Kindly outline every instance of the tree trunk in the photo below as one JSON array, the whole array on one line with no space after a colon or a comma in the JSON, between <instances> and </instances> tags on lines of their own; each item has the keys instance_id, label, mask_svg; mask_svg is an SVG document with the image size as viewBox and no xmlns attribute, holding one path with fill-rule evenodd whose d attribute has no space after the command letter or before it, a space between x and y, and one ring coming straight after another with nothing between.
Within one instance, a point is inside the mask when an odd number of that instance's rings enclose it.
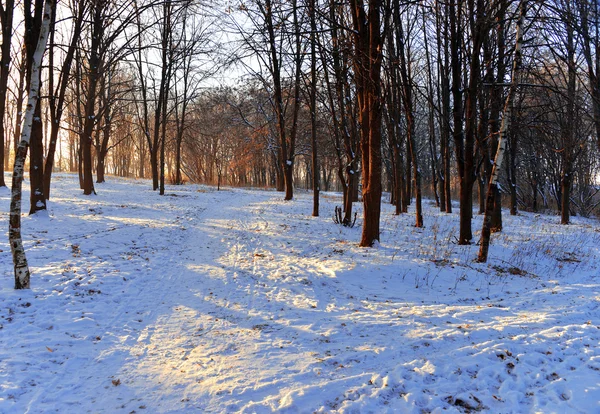
<instances>
[{"instance_id":1,"label":"tree trunk","mask_svg":"<svg viewBox=\"0 0 600 414\"><path fill-rule=\"evenodd\" d=\"M397 31L396 35L398 50L398 54L400 61L400 72L402 81L403 93L403 100L407 129L406 128L408 146L412 168L412 173L414 177L415 203L415 227L423 227L422 200L421 173L419 167L417 150L415 142L415 126L413 106L412 89L413 80L409 64L410 56L408 48L406 47L403 28L403 24L401 20L399 3L395 6L395 22Z\"/></svg>"},{"instance_id":2,"label":"tree trunk","mask_svg":"<svg viewBox=\"0 0 600 414\"><path fill-rule=\"evenodd\" d=\"M43 191L43 127L41 115L42 114L40 100L38 98L34 111L32 128L30 132L29 142L30 150L30 207L29 214L34 214L38 211L46 209L45 197ZM42 0L35 0L34 12L31 16L31 1L24 1L25 19L25 24L26 28L24 40L25 44L27 65L27 83L29 90L31 87L33 72L33 59L39 39L40 24L42 20ZM48 28L48 33L50 32L50 28Z\"/></svg>"},{"instance_id":3,"label":"tree trunk","mask_svg":"<svg viewBox=\"0 0 600 414\"><path fill-rule=\"evenodd\" d=\"M517 147L518 143L517 142L516 135L514 132L509 134L509 164L508 162L510 172L509 177L510 206L510 215L514 216L518 214L517 197L517 187L516 174L517 170L516 163L517 152L518 148Z\"/></svg>"},{"instance_id":4,"label":"tree trunk","mask_svg":"<svg viewBox=\"0 0 600 414\"><path fill-rule=\"evenodd\" d=\"M99 52L104 34L104 5L101 1L93 5L91 10L92 24L92 30L90 56L87 71L87 93L85 105L84 120L83 130L80 137L82 155L83 173L83 189L84 195L96 194L93 179L93 162L91 149L93 140L93 135L97 120L95 111L96 107L97 89L101 63Z\"/></svg>"},{"instance_id":5,"label":"tree trunk","mask_svg":"<svg viewBox=\"0 0 600 414\"><path fill-rule=\"evenodd\" d=\"M101 152L99 152L97 158L96 179L96 183L104 183L105 181L105 168L106 168L105 164L106 154Z\"/></svg>"},{"instance_id":6,"label":"tree trunk","mask_svg":"<svg viewBox=\"0 0 600 414\"><path fill-rule=\"evenodd\" d=\"M522 0L520 7L520 12L519 19L516 26L516 43L514 53L513 68L510 87L506 98L498 142L498 146L488 186L486 208L482 227L480 248L477 260L479 262L487 262L490 240L492 225L492 216L495 204L495 198L498 193L497 189L499 173L501 169L506 147L506 134L510 127L513 97L520 78L521 58L521 49L523 41L523 24L527 6L527 0Z\"/></svg>"},{"instance_id":7,"label":"tree trunk","mask_svg":"<svg viewBox=\"0 0 600 414\"><path fill-rule=\"evenodd\" d=\"M396 161L394 166L395 170L394 176L395 176L394 184L395 200L396 201L395 208L395 214L399 215L406 212L404 208L406 204L404 200L405 194L403 190L405 188L404 184L404 180L403 157L400 148L399 138L396 134L396 145L394 146L393 153Z\"/></svg>"},{"instance_id":8,"label":"tree trunk","mask_svg":"<svg viewBox=\"0 0 600 414\"><path fill-rule=\"evenodd\" d=\"M580 20L579 24L582 44L582 50L586 63L591 100L593 111L593 121L595 129L598 148L600 149L600 73L600 41L598 33L600 14L600 9L596 1L578 0L577 5L579 10ZM589 29L592 24L592 30Z\"/></svg>"},{"instance_id":9,"label":"tree trunk","mask_svg":"<svg viewBox=\"0 0 600 414\"><path fill-rule=\"evenodd\" d=\"M432 190L435 199L436 207L440 208L440 198L438 194L437 156L436 151L435 117L434 110L434 103L433 80L431 63L430 58L429 47L427 38L425 13L422 13L423 23L423 30L424 46L426 58L427 72L427 78L428 86L427 90L428 108L428 121L429 143L431 170L431 179Z\"/></svg>"},{"instance_id":10,"label":"tree trunk","mask_svg":"<svg viewBox=\"0 0 600 414\"><path fill-rule=\"evenodd\" d=\"M358 175L356 139L356 132L355 123L351 115L352 109L352 102L356 102L351 98L348 71L347 50L344 46L344 38L340 39L340 34L345 32L339 30L340 24L336 10L336 5L335 0L330 0L330 18L332 23L332 60L335 79L335 93L340 113L339 118L339 128L343 141L346 162L341 166L342 176L340 181L343 186L343 207L344 215L342 223L347 226L352 224L353 202L357 200ZM343 175L344 170L346 175L344 180ZM324 60L323 67L327 66Z\"/></svg>"},{"instance_id":11,"label":"tree trunk","mask_svg":"<svg viewBox=\"0 0 600 414\"><path fill-rule=\"evenodd\" d=\"M485 195L486 193L484 181L485 181L485 177L478 177L477 180L478 187L479 209L479 213L477 214L484 214L485 212L485 200L486 196Z\"/></svg>"},{"instance_id":12,"label":"tree trunk","mask_svg":"<svg viewBox=\"0 0 600 414\"><path fill-rule=\"evenodd\" d=\"M277 122L280 143L279 150L279 160L282 164L281 168L283 173L283 186L285 190L285 200L291 200L293 197L293 165L294 161L293 152L293 146L294 132L290 131L290 138L292 142L288 143L285 118L285 107L283 101L283 94L281 82L281 66L276 46L277 40L275 33L275 26L273 20L272 0L266 0L263 12L265 18L265 22L269 43L269 52L271 56L271 74L273 78L273 99ZM296 87L295 98L299 92L299 68L300 63L296 61L297 67ZM297 119L298 98L294 103L294 118L293 125ZM295 24L295 30L298 31L297 20L297 12L296 7L293 7ZM295 53L301 53L299 49ZM295 124L291 128L294 130Z\"/></svg>"},{"instance_id":13,"label":"tree trunk","mask_svg":"<svg viewBox=\"0 0 600 414\"><path fill-rule=\"evenodd\" d=\"M288 201L293 199L293 160L286 160L284 167L284 173L285 195L284 200Z\"/></svg>"},{"instance_id":14,"label":"tree trunk","mask_svg":"<svg viewBox=\"0 0 600 414\"><path fill-rule=\"evenodd\" d=\"M571 184L571 169L569 165L565 165L563 168L563 171L561 175L561 224L565 225L570 224L570 206Z\"/></svg>"},{"instance_id":15,"label":"tree trunk","mask_svg":"<svg viewBox=\"0 0 600 414\"><path fill-rule=\"evenodd\" d=\"M561 224L570 224L570 202L571 188L573 181L573 165L575 157L574 152L577 151L574 137L575 125L575 107L577 75L576 49L574 27L573 21L565 21L566 35L566 47L567 51L566 62L568 67L567 78L567 90L565 114L566 119L564 123L561 127L561 132L563 144L563 148L561 152L562 161L561 182Z\"/></svg>"},{"instance_id":16,"label":"tree trunk","mask_svg":"<svg viewBox=\"0 0 600 414\"><path fill-rule=\"evenodd\" d=\"M310 4L309 8L311 29L310 37L311 45L311 76L310 99L310 107L312 155L313 189L313 207L312 216L319 217L319 194L320 190L319 179L319 171L317 145L317 122L316 117L317 109L316 100L317 86L316 65L317 61L316 52L316 36L317 32L316 19L316 0L310 0Z\"/></svg>"},{"instance_id":17,"label":"tree trunk","mask_svg":"<svg viewBox=\"0 0 600 414\"><path fill-rule=\"evenodd\" d=\"M276 191L280 192L284 192L285 190L284 176L283 167L283 163L279 161L279 155L273 155L272 157L274 162L275 178L275 183Z\"/></svg>"},{"instance_id":18,"label":"tree trunk","mask_svg":"<svg viewBox=\"0 0 600 414\"><path fill-rule=\"evenodd\" d=\"M450 139L451 132L450 123L450 66L449 37L448 4L444 5L445 12L443 14L440 2L436 2L437 27L438 61L438 77L440 86L439 101L439 105L441 109L439 122L440 128L440 152L442 160L442 171L440 179L441 183L440 195L444 202L441 201L440 210L447 213L452 213L451 177L450 172L451 162ZM442 15L444 19L442 22Z\"/></svg>"},{"instance_id":19,"label":"tree trunk","mask_svg":"<svg viewBox=\"0 0 600 414\"><path fill-rule=\"evenodd\" d=\"M455 3L450 1L449 11L450 19L450 45L452 77L452 92L454 105L453 109L454 131L454 137L458 175L460 182L459 203L460 201L460 219L459 244L469 244L471 239L470 230L470 216L465 208L469 198L466 189L464 153L463 116L462 105L463 95L461 81L462 73L461 68L460 41L459 36L460 32L459 25L461 18L461 9L456 7Z\"/></svg>"},{"instance_id":20,"label":"tree trunk","mask_svg":"<svg viewBox=\"0 0 600 414\"><path fill-rule=\"evenodd\" d=\"M179 132L176 141L175 167L175 184L178 185L182 185L183 181L181 171L181 155L182 133L180 136Z\"/></svg>"},{"instance_id":21,"label":"tree trunk","mask_svg":"<svg viewBox=\"0 0 600 414\"><path fill-rule=\"evenodd\" d=\"M40 100L38 99L35 109L30 141L30 185L31 189L30 198L30 207L29 214L34 214L40 211L46 210L46 198L44 194L44 177L43 168L44 160L43 137L43 129Z\"/></svg>"},{"instance_id":22,"label":"tree trunk","mask_svg":"<svg viewBox=\"0 0 600 414\"><path fill-rule=\"evenodd\" d=\"M381 68L383 41L380 31L381 21L380 16L382 5L380 0L370 0L366 12L362 0L351 0L352 16L354 31L355 60L354 65L355 70L356 90L359 106L359 116L361 139L360 145L362 158L363 186L364 220L360 246L365 247L372 246L380 237L380 218L382 189L381 180L382 165L381 152L381 112L382 108L381 95Z\"/></svg>"},{"instance_id":23,"label":"tree trunk","mask_svg":"<svg viewBox=\"0 0 600 414\"><path fill-rule=\"evenodd\" d=\"M174 56L174 46L172 40L172 33L173 27L171 19L173 8L172 10L171 0L168 0L163 3L163 23L164 21L162 43L163 63L161 78L161 97L163 101L160 106L162 110L160 122L161 129L160 136L160 174L159 195L165 195L165 157L166 133L169 95L169 90L171 78ZM155 127L158 128L158 123Z\"/></svg>"},{"instance_id":24,"label":"tree trunk","mask_svg":"<svg viewBox=\"0 0 600 414\"><path fill-rule=\"evenodd\" d=\"M8 168L7 158L5 152L5 140L8 140L5 131L5 118L7 90L9 77L11 58L11 43L13 27L13 22L14 0L7 0L3 9L0 4L0 22L2 26L2 42L0 64L0 159L3 164L2 171L0 175L0 187L5 187L4 171Z\"/></svg>"},{"instance_id":25,"label":"tree trunk","mask_svg":"<svg viewBox=\"0 0 600 414\"><path fill-rule=\"evenodd\" d=\"M21 135L22 121L22 113L21 113L25 99L25 93L26 85L25 87L27 67L27 62L25 48L22 48L21 53L21 58L19 70L19 80L17 94L15 102L15 106L17 109L17 113L15 119L15 124L13 138L13 148L15 153L16 153L20 140Z\"/></svg>"},{"instance_id":26,"label":"tree trunk","mask_svg":"<svg viewBox=\"0 0 600 414\"><path fill-rule=\"evenodd\" d=\"M156 145L153 145L150 151L150 159L152 179L152 187L155 192L159 187L159 173L158 156L159 146L157 141Z\"/></svg>"},{"instance_id":27,"label":"tree trunk","mask_svg":"<svg viewBox=\"0 0 600 414\"><path fill-rule=\"evenodd\" d=\"M508 7L508 2L504 0L500 3L496 20L498 24L496 31L498 55L497 60L497 71L495 81L497 85L491 88L491 110L489 123L490 125L491 140L489 160L494 159L498 146L498 137L500 129L500 122L499 118L501 109L502 83L504 83L506 70L505 59L506 50L505 31L504 29L506 17L506 11ZM493 190L496 192L495 197L494 209L491 220L491 233L500 232L503 226L502 221L502 194L497 185ZM487 163L486 168L489 177L491 174L492 167L491 163ZM507 143L510 147L510 137L515 135L508 132ZM493 74L490 73L489 83L493 82ZM507 167L513 161L509 160Z\"/></svg>"},{"instance_id":28,"label":"tree trunk","mask_svg":"<svg viewBox=\"0 0 600 414\"><path fill-rule=\"evenodd\" d=\"M96 172L97 176L96 183L105 183L106 158L108 151L108 140L109 142L111 124L108 115L105 121L106 123L104 127L102 132L103 136L99 147L96 152L97 156L97 163ZM110 109L106 108L104 109L107 111Z\"/></svg>"},{"instance_id":29,"label":"tree trunk","mask_svg":"<svg viewBox=\"0 0 600 414\"><path fill-rule=\"evenodd\" d=\"M20 142L16 152L12 181L9 227L9 241L13 258L15 282L15 289L25 289L30 287L30 272L22 240L21 227L21 215L22 185L25 160L33 126L34 113L39 97L41 64L49 33L50 23L56 4L53 0L45 0L43 17L36 48L31 61L31 79L23 129Z\"/></svg>"},{"instance_id":30,"label":"tree trunk","mask_svg":"<svg viewBox=\"0 0 600 414\"><path fill-rule=\"evenodd\" d=\"M453 69L453 90L455 105L454 115L455 119L455 137L460 183L460 220L458 245L465 245L470 244L473 237L471 224L473 200L473 185L475 181L475 161L474 156L477 115L477 93L480 81L480 53L486 29L485 20L485 0L477 0L475 10L475 0L470 0L468 4L470 23L472 34L472 48L470 52L468 83L466 90L465 109L464 119L465 123L464 137L462 131L463 116L460 103L462 96L460 89L461 65L459 57L459 36L461 32L456 20L460 23L461 9L458 7L458 20L455 6L452 2L450 7L452 63Z\"/></svg>"}]
</instances>

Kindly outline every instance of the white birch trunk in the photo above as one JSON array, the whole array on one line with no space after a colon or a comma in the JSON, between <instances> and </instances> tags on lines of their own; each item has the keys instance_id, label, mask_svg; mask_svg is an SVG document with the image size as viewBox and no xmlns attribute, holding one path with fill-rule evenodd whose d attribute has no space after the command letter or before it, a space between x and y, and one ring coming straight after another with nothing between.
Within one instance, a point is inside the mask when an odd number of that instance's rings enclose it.
<instances>
[{"instance_id":1,"label":"white birch trunk","mask_svg":"<svg viewBox=\"0 0 600 414\"><path fill-rule=\"evenodd\" d=\"M521 49L523 41L523 35L522 30L527 4L527 0L523 0L520 5L520 11L519 18L516 25L516 43L514 52L513 67L511 78L511 83L507 95L503 112L501 127L499 133L498 145L488 187L486 201L485 215L483 221L480 249L477 260L479 262L486 262L488 256L489 244L491 233L491 221L495 198L495 192L498 182L499 174L506 148L506 135L510 125L513 97L520 78L521 60Z\"/></svg>"},{"instance_id":2,"label":"white birch trunk","mask_svg":"<svg viewBox=\"0 0 600 414\"><path fill-rule=\"evenodd\" d=\"M19 144L16 152L12 180L9 228L9 240L13 258L15 278L15 289L25 289L30 287L30 272L23 245L21 230L21 214L22 186L24 171L24 166L31 135L34 111L39 98L41 65L48 39L51 19L56 6L56 0L45 0L43 18L38 41L34 54L32 63L30 87L28 94L28 100Z\"/></svg>"}]
</instances>

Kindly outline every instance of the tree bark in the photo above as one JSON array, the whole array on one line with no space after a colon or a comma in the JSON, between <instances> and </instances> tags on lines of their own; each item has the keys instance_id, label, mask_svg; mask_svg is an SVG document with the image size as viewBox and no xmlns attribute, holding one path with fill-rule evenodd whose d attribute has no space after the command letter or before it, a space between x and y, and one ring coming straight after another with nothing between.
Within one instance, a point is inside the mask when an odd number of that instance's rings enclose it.
<instances>
[{"instance_id":1,"label":"tree bark","mask_svg":"<svg viewBox=\"0 0 600 414\"><path fill-rule=\"evenodd\" d=\"M355 71L356 91L359 107L359 120L361 127L360 145L362 158L364 219L363 228L360 244L361 247L370 247L380 238L380 221L382 186L381 181L382 164L381 151L381 68L383 41L381 33L381 14L382 4L381 0L370 0L366 12L363 0L350 0L354 32L355 59L354 63Z\"/></svg>"},{"instance_id":2,"label":"tree bark","mask_svg":"<svg viewBox=\"0 0 600 414\"><path fill-rule=\"evenodd\" d=\"M563 144L563 149L561 152L562 160L561 183L561 224L565 225L570 223L570 200L571 188L573 181L573 166L575 157L573 153L576 149L576 143L574 138L575 106L577 75L577 64L575 55L576 49L574 28L575 22L571 21L565 21L566 33L566 49L567 54L566 58L567 70L567 90L565 114L566 118L564 123L561 127L561 132ZM570 16L570 9L568 13Z\"/></svg>"},{"instance_id":3,"label":"tree bark","mask_svg":"<svg viewBox=\"0 0 600 414\"><path fill-rule=\"evenodd\" d=\"M96 111L96 105L97 91L100 73L100 65L102 65L100 54L101 42L104 37L104 18L105 0L94 3L91 9L92 31L90 54L87 72L87 94L85 98L84 123L83 129L80 137L82 156L83 190L85 195L96 194L94 186L92 170L93 170L92 148L93 134L97 122Z\"/></svg>"},{"instance_id":4,"label":"tree bark","mask_svg":"<svg viewBox=\"0 0 600 414\"><path fill-rule=\"evenodd\" d=\"M290 142L288 144L288 136L286 128L285 115L285 107L283 101L283 93L281 81L281 65L276 44L275 27L273 19L273 12L271 0L266 0L263 11L269 44L269 52L271 56L271 64L270 68L273 79L273 98L279 136L279 159L282 164L283 179L283 183L285 190L285 200L291 200L293 197L293 172L294 158L295 136L297 129L297 113L299 109L299 101L300 73L301 65L300 58L301 52L299 43L300 43L299 27L297 19L297 10L296 3L292 4L294 23L294 28L296 40L296 45L295 58L296 62L294 86L294 111L292 125L289 135Z\"/></svg>"},{"instance_id":5,"label":"tree bark","mask_svg":"<svg viewBox=\"0 0 600 414\"><path fill-rule=\"evenodd\" d=\"M50 24L56 5L55 0L46 0L37 45L31 62L31 81L29 87L29 93L21 139L16 153L12 181L9 227L9 241L13 258L15 282L15 289L25 289L30 287L30 272L23 244L21 230L21 214L22 186L25 160L30 140L34 117L34 112L39 98L41 65L43 56L48 39Z\"/></svg>"},{"instance_id":6,"label":"tree bark","mask_svg":"<svg viewBox=\"0 0 600 414\"><path fill-rule=\"evenodd\" d=\"M40 99L37 99L34 111L32 128L30 132L30 139L29 143L30 151L30 204L29 215L46 209L45 197L43 191L43 126L41 116L42 112ZM43 17L43 0L35 0L33 14L31 14L31 0L24 1L25 33L24 40L26 52L27 70L27 88L30 89L33 75L33 57L37 49L37 45L41 24Z\"/></svg>"},{"instance_id":7,"label":"tree bark","mask_svg":"<svg viewBox=\"0 0 600 414\"><path fill-rule=\"evenodd\" d=\"M316 65L317 61L316 52L316 36L317 32L316 17L316 0L310 0L309 8L311 31L310 37L311 45L311 76L310 99L310 107L312 155L313 189L313 207L312 216L319 217L319 200L320 184L317 141L317 119L316 115L317 111L316 99L317 87Z\"/></svg>"},{"instance_id":8,"label":"tree bark","mask_svg":"<svg viewBox=\"0 0 600 414\"><path fill-rule=\"evenodd\" d=\"M51 125L50 128L50 137L44 169L43 185L44 187L44 194L47 200L50 198L51 179L54 166L54 161L64 106L67 88L69 84L71 68L75 53L78 41L80 37L83 24L84 14L86 9L84 1L77 2L79 8L75 17L73 32L69 46L62 65L57 90L51 91L52 95L49 100ZM50 57L53 53L53 46L51 43L50 50ZM50 74L51 78L54 75Z\"/></svg>"},{"instance_id":9,"label":"tree bark","mask_svg":"<svg viewBox=\"0 0 600 414\"><path fill-rule=\"evenodd\" d=\"M0 3L0 23L2 26L2 42L0 64L0 159L3 164L2 172L0 175L0 187L5 187L4 170L8 169L8 163L4 161L7 159L5 152L5 140L7 140L5 132L5 116L7 92L10 68L11 64L11 43L13 27L14 4L14 0L7 0L4 8Z\"/></svg>"},{"instance_id":10,"label":"tree bark","mask_svg":"<svg viewBox=\"0 0 600 414\"><path fill-rule=\"evenodd\" d=\"M433 80L428 38L426 27L425 12L422 13L424 46L426 59L427 84L428 114L429 149L430 153L431 171L431 183L436 205L439 209L441 201L438 192L438 170L436 148L435 117L434 102Z\"/></svg>"},{"instance_id":11,"label":"tree bark","mask_svg":"<svg viewBox=\"0 0 600 414\"><path fill-rule=\"evenodd\" d=\"M408 49L406 46L402 20L400 14L400 5L396 4L394 12L395 18L397 44L400 63L400 72L402 81L403 101L406 123L407 145L409 150L412 172L414 179L415 201L415 227L419 228L423 227L422 200L421 173L419 167L417 150L415 140L415 128L412 87L413 81L410 68L408 61L410 57Z\"/></svg>"},{"instance_id":12,"label":"tree bark","mask_svg":"<svg viewBox=\"0 0 600 414\"><path fill-rule=\"evenodd\" d=\"M520 78L521 59L521 49L523 41L523 24L527 6L527 0L521 0L519 19L516 26L516 43L514 53L513 68L510 87L505 102L497 149L488 187L485 214L482 227L480 248L477 261L482 263L487 261L488 256L491 232L492 216L495 204L495 198L497 194L498 177L503 160L506 147L506 134L510 127L513 97Z\"/></svg>"},{"instance_id":13,"label":"tree bark","mask_svg":"<svg viewBox=\"0 0 600 414\"><path fill-rule=\"evenodd\" d=\"M440 89L439 97L441 110L439 122L440 126L440 151L442 159L442 173L440 178L441 184L440 197L445 200L441 202L440 211L448 213L452 213L451 175L450 174L451 162L450 139L451 132L450 123L450 66L449 39L448 5L444 5L444 20L442 21L442 11L440 3L436 1L437 20L438 36L437 34L438 52L438 66Z\"/></svg>"}]
</instances>

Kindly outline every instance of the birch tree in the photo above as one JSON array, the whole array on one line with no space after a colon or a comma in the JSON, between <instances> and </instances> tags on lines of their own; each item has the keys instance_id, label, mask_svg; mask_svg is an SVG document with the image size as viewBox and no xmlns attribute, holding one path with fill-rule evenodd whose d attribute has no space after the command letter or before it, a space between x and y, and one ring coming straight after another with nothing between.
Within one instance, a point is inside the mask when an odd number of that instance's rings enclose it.
<instances>
[{"instance_id":1,"label":"birch tree","mask_svg":"<svg viewBox=\"0 0 600 414\"><path fill-rule=\"evenodd\" d=\"M39 39L33 57L31 71L31 79L21 138L15 157L12 181L9 227L9 240L13 258L15 281L15 289L25 289L30 288L30 272L23 244L21 232L21 212L22 186L25 160L30 140L34 117L34 112L39 99L41 65L49 35L50 25L56 6L55 0L45 0L43 17L39 35Z\"/></svg>"},{"instance_id":2,"label":"birch tree","mask_svg":"<svg viewBox=\"0 0 600 414\"><path fill-rule=\"evenodd\" d=\"M521 49L523 41L523 23L527 6L527 0L522 0L520 7L520 12L518 21L516 27L516 43L514 51L513 70L512 69L511 81L505 103L498 141L498 147L496 154L489 181L486 200L485 215L483 221L481 240L479 254L477 260L479 262L487 262L492 224L492 215L494 210L495 200L498 190L498 179L506 148L506 136L510 126L513 97L519 81L521 64Z\"/></svg>"}]
</instances>

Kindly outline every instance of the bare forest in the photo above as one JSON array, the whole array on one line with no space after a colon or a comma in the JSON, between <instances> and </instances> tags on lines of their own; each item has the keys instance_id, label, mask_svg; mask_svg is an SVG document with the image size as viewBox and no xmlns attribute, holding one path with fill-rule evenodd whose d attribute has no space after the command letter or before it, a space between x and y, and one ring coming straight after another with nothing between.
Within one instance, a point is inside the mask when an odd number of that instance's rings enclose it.
<instances>
[{"instance_id":1,"label":"bare forest","mask_svg":"<svg viewBox=\"0 0 600 414\"><path fill-rule=\"evenodd\" d=\"M600 6L593 0L555 0L368 1L262 0L233 2L182 0L2 1L2 41L0 73L0 135L4 170L12 173L10 237L18 286L28 286L28 270L20 237L20 211L43 212L52 195L52 174L59 171L77 172L83 194L92 196L109 176L151 178L152 188L164 195L166 184L202 183L216 186L274 188L290 201L297 190L313 191L313 215L326 214L345 227L355 224L354 202L364 204L360 246L371 246L379 240L381 203L393 203L397 214L406 214L413 204L416 228L427 225L422 203L432 201L441 212L460 214L457 244L481 243L478 260L486 262L490 234L502 230L502 214L524 211L557 212L566 226L573 215L592 216L598 208L598 153L600 142ZM319 191L343 192L343 201L336 211L319 212ZM473 238L473 212L485 215L480 241ZM31 199L22 206L21 185L28 171Z\"/></svg>"},{"instance_id":2,"label":"bare forest","mask_svg":"<svg viewBox=\"0 0 600 414\"><path fill-rule=\"evenodd\" d=\"M0 413L410 413L600 413L600 1L587 0L0 0L0 161L0 221L8 225L0 242Z\"/></svg>"}]
</instances>

